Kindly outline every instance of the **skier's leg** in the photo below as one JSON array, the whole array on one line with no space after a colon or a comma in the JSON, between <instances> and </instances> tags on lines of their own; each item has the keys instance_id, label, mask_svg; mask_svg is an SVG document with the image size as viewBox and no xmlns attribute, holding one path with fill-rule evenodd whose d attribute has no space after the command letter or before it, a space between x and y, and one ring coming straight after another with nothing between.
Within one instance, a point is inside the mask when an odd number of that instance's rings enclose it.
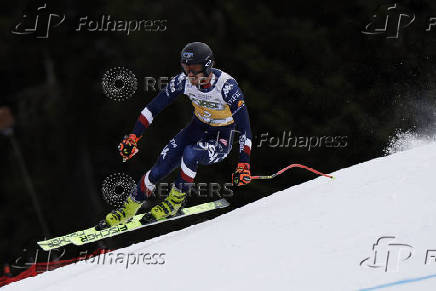
<instances>
[{"instance_id":1,"label":"skier's leg","mask_svg":"<svg viewBox=\"0 0 436 291\"><path fill-rule=\"evenodd\" d=\"M183 149L187 144L191 143L196 134L199 130L194 122L192 122L177 134L162 151L156 163L139 181L124 203L122 207L113 211L107 215L105 221L110 227L126 221L133 217L146 200L151 198L153 191L158 180L168 175L180 162L181 157L183 153Z\"/></svg>"},{"instance_id":2,"label":"skier's leg","mask_svg":"<svg viewBox=\"0 0 436 291\"><path fill-rule=\"evenodd\" d=\"M190 188L195 178L199 164L206 165L212 164L220 162L227 157L231 149L231 144L225 139L221 139L217 140L211 140L201 141L194 145L188 145L184 151L181 162L181 170L175 182L176 187L184 191L188 191Z\"/></svg>"},{"instance_id":3,"label":"skier's leg","mask_svg":"<svg viewBox=\"0 0 436 291\"><path fill-rule=\"evenodd\" d=\"M155 165L138 181L137 185L130 194L122 207L108 214L105 221L109 225L113 226L126 221L135 215L141 206L146 202L152 201L153 195L157 181L170 173L178 164L184 149L172 141L176 140L174 138L164 149ZM153 179L153 175L158 178Z\"/></svg>"},{"instance_id":4,"label":"skier's leg","mask_svg":"<svg viewBox=\"0 0 436 291\"><path fill-rule=\"evenodd\" d=\"M176 214L181 207L192 184L196 175L198 164L210 164L220 162L227 156L231 149L231 143L228 139L222 138L216 138L198 142L193 145L187 145L184 149L181 161L181 170L178 177L175 182L175 187L173 187L168 197L161 203L152 208L150 212L153 217L158 220L171 216Z\"/></svg>"},{"instance_id":5,"label":"skier's leg","mask_svg":"<svg viewBox=\"0 0 436 291\"><path fill-rule=\"evenodd\" d=\"M164 178L180 165L180 161L185 147L190 144L195 143L202 137L204 133L198 122L193 121L190 124L178 133L163 149L157 161L150 170L146 172L137 183L136 191L131 194L136 201L142 202L152 197L152 194L158 181Z\"/></svg>"},{"instance_id":6,"label":"skier's leg","mask_svg":"<svg viewBox=\"0 0 436 291\"><path fill-rule=\"evenodd\" d=\"M183 153L183 144L177 143L176 138L173 138L167 146L165 146L158 159L158 160L148 172L141 177L137 184L137 186L133 193L131 194L135 200L139 202L143 202L147 200L152 198L152 195L159 180L163 179L177 167L180 161L181 157Z\"/></svg>"}]
</instances>

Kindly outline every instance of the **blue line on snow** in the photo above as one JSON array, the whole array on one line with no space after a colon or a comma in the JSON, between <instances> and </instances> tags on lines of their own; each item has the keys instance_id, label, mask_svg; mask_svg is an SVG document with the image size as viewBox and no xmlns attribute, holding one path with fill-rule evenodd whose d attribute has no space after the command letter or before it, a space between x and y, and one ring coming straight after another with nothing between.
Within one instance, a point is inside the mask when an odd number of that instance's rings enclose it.
<instances>
[{"instance_id":1,"label":"blue line on snow","mask_svg":"<svg viewBox=\"0 0 436 291\"><path fill-rule=\"evenodd\" d=\"M381 285L369 288L361 289L359 290L362 291L366 291L380 289L390 287L397 285L405 284L415 282L424 280L436 277L436 274L432 274L434 275L429 275L427 276L414 278L397 281Z\"/></svg>"}]
</instances>

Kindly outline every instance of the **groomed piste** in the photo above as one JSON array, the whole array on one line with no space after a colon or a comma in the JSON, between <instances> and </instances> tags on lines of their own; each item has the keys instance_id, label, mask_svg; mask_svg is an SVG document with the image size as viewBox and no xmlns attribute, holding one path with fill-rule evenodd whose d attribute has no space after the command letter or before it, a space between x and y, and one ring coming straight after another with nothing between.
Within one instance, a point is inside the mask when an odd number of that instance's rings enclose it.
<instances>
[{"instance_id":1,"label":"groomed piste","mask_svg":"<svg viewBox=\"0 0 436 291\"><path fill-rule=\"evenodd\" d=\"M337 178L332 180L321 177L279 192L209 221L115 251L114 258L118 254L164 254L158 264L145 264L143 260L127 266L123 263L96 263L96 260L74 264L5 286L2 290L42 290L46 291L89 290L190 290L251 290L436 290L436 260L430 255L436 255L436 227L436 144L432 143L346 168L331 174Z\"/></svg>"}]
</instances>

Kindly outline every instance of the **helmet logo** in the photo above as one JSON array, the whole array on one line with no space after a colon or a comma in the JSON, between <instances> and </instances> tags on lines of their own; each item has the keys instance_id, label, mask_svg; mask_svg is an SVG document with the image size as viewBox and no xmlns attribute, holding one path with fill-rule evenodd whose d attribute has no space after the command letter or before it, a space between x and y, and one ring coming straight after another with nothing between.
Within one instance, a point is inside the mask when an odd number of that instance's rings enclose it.
<instances>
[{"instance_id":1,"label":"helmet logo","mask_svg":"<svg viewBox=\"0 0 436 291\"><path fill-rule=\"evenodd\" d=\"M183 55L184 58L192 58L194 54L192 53L194 52L184 52Z\"/></svg>"},{"instance_id":2,"label":"helmet logo","mask_svg":"<svg viewBox=\"0 0 436 291\"><path fill-rule=\"evenodd\" d=\"M205 67L211 66L212 61L209 59L205 65Z\"/></svg>"}]
</instances>

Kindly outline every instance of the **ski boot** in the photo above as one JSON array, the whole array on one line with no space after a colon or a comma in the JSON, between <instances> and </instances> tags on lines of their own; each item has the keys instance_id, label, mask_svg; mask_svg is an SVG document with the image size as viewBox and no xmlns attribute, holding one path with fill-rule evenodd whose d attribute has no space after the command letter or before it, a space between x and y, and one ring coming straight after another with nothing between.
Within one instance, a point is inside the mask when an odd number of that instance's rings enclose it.
<instances>
[{"instance_id":1,"label":"ski boot","mask_svg":"<svg viewBox=\"0 0 436 291\"><path fill-rule=\"evenodd\" d=\"M142 202L136 202L130 195L122 206L118 208L107 214L106 218L99 223L95 228L98 230L115 226L119 224L125 223L131 219L137 212L142 205Z\"/></svg>"},{"instance_id":2,"label":"ski boot","mask_svg":"<svg viewBox=\"0 0 436 291\"><path fill-rule=\"evenodd\" d=\"M161 220L175 216L178 212L185 204L186 193L182 192L173 186L167 198L163 201L152 208L142 219L142 221L147 222L151 222Z\"/></svg>"}]
</instances>

